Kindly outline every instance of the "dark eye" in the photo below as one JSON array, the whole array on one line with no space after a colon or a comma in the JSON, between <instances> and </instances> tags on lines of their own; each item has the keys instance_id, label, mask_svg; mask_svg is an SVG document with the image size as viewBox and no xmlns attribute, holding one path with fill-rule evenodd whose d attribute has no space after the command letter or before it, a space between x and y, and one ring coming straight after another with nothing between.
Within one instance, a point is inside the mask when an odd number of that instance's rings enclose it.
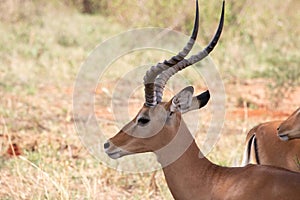
<instances>
[{"instance_id":1,"label":"dark eye","mask_svg":"<svg viewBox=\"0 0 300 200\"><path fill-rule=\"evenodd\" d=\"M145 125L151 120L147 118L142 118L144 117L138 119L138 124L141 125Z\"/></svg>"}]
</instances>

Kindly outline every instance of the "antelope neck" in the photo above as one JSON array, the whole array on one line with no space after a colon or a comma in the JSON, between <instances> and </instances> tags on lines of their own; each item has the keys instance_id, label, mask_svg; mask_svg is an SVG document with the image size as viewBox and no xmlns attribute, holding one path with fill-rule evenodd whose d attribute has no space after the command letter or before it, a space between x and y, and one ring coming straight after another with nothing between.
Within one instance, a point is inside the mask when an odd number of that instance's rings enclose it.
<instances>
[{"instance_id":1,"label":"antelope neck","mask_svg":"<svg viewBox=\"0 0 300 200\"><path fill-rule=\"evenodd\" d=\"M173 144L169 144L170 151L159 152L155 152L160 163L162 165L166 180L169 187L175 199L194 199L196 194L193 193L193 188L197 188L203 191L203 194L209 194L212 189L212 185L213 177L218 167L205 158L200 150L196 144L194 139L183 121L178 130L176 137L172 140ZM174 155L179 157L171 162L170 163L169 155L174 159ZM176 154L171 154L173 150L178 151L174 153ZM179 156L178 152L182 152Z\"/></svg>"}]
</instances>

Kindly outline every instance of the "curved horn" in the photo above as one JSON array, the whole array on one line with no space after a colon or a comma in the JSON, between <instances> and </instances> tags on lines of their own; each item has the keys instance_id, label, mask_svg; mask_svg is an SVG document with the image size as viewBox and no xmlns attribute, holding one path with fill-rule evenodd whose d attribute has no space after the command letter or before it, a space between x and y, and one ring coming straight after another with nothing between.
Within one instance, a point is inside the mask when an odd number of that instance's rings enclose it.
<instances>
[{"instance_id":1,"label":"curved horn","mask_svg":"<svg viewBox=\"0 0 300 200\"><path fill-rule=\"evenodd\" d=\"M192 55L190 58L182 60L172 67L167 69L160 74L159 77L157 77L155 81L156 99L158 103L162 101L162 97L164 88L169 78L179 71L193 64L198 62L206 57L213 50L217 43L220 37L223 27L224 21L224 17L225 1L223 1L222 10L222 11L219 23L218 28L213 38L206 48L195 55Z\"/></svg>"},{"instance_id":2,"label":"curved horn","mask_svg":"<svg viewBox=\"0 0 300 200\"><path fill-rule=\"evenodd\" d=\"M183 49L182 51L181 51L175 56L168 60L166 60L162 63L158 63L156 66L152 66L146 73L144 77L145 95L145 105L148 106L153 106L157 103L155 91L155 87L154 83L157 76L158 75L165 70L175 65L184 59L184 58L191 50L194 44L197 37L199 24L199 15L198 0L196 2L196 14L195 18L193 31L189 41Z\"/></svg>"}]
</instances>

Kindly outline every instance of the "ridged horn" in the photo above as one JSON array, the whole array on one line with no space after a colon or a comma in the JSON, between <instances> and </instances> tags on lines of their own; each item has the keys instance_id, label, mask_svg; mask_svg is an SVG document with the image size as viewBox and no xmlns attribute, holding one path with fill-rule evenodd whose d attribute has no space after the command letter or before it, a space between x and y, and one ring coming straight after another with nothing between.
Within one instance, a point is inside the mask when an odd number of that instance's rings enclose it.
<instances>
[{"instance_id":1,"label":"ridged horn","mask_svg":"<svg viewBox=\"0 0 300 200\"><path fill-rule=\"evenodd\" d=\"M177 73L179 71L200 61L210 54L209 53L213 50L217 43L219 39L222 32L224 21L225 0L224 2L223 0L222 11L219 23L218 28L213 38L207 46L201 51L198 54L194 55L187 59L184 59L179 62L172 67L169 68L165 70L156 78L155 82L155 86L156 100L158 103L162 101L163 91L166 84L170 77Z\"/></svg>"},{"instance_id":2,"label":"ridged horn","mask_svg":"<svg viewBox=\"0 0 300 200\"><path fill-rule=\"evenodd\" d=\"M148 106L155 106L157 103L155 91L155 87L154 83L156 78L160 73L169 68L175 65L184 59L191 50L194 44L197 37L199 24L199 15L198 0L196 2L196 14L195 18L193 31L191 36L188 42L182 51L181 51L170 59L151 67L146 73L143 80L144 80L145 94L145 105Z\"/></svg>"}]
</instances>

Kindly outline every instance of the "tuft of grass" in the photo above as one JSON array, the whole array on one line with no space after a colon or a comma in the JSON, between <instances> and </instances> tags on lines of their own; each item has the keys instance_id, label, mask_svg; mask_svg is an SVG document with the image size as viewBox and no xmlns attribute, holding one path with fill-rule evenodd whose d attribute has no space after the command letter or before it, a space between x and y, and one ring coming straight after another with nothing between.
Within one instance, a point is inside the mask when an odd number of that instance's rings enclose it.
<instances>
[{"instance_id":1,"label":"tuft of grass","mask_svg":"<svg viewBox=\"0 0 300 200\"><path fill-rule=\"evenodd\" d=\"M271 82L268 86L270 90L269 96L273 101L276 105L284 98L288 96L288 94L292 92L294 88L300 85L300 69L298 65L299 59L300 57L294 53L290 53L284 56L280 56L280 51L276 51L275 53L265 58L266 62L270 65L265 70L257 74L256 77L263 77L267 78L271 80Z\"/></svg>"}]
</instances>

